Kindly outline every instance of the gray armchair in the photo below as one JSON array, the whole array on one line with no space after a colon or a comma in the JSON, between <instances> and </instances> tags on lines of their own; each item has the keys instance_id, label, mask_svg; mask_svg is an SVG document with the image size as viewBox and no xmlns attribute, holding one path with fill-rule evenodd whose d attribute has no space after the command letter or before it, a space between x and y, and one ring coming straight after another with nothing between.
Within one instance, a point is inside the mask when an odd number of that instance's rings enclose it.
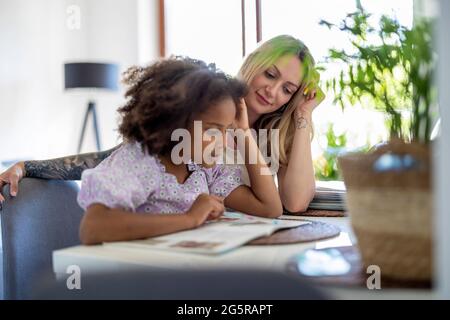
<instances>
[{"instance_id":1,"label":"gray armchair","mask_svg":"<svg viewBox=\"0 0 450 320\"><path fill-rule=\"evenodd\" d=\"M0 213L1 223L1 241L0 251L1 255L0 262L2 274L0 278L0 289L2 289L3 299L26 299L31 297L36 281L42 277L52 275L52 251L58 249L79 244L78 231L83 212L76 202L78 186L74 181L57 181L26 178L21 181L17 197L10 197L8 185L3 191L6 200Z\"/></svg>"}]
</instances>

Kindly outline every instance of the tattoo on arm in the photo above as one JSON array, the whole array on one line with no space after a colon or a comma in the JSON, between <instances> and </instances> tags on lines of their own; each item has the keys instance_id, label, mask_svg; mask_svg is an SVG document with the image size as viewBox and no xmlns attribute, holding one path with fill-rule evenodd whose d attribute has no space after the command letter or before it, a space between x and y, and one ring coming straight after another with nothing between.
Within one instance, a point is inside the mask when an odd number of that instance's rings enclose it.
<instances>
[{"instance_id":1,"label":"tattoo on arm","mask_svg":"<svg viewBox=\"0 0 450 320\"><path fill-rule=\"evenodd\" d=\"M48 179L69 180L80 180L82 172L86 169L94 168L114 151L122 145L121 144L111 149L105 151L81 154L48 160L34 161L24 161L25 172L25 176L28 177Z\"/></svg>"}]
</instances>

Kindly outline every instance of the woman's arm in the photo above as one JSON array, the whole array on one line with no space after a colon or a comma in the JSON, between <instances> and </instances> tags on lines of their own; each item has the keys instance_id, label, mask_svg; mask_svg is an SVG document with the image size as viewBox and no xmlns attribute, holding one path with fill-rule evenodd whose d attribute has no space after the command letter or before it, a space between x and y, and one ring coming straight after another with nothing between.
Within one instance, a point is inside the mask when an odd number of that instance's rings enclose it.
<instances>
[{"instance_id":1,"label":"woman's arm","mask_svg":"<svg viewBox=\"0 0 450 320\"><path fill-rule=\"evenodd\" d=\"M238 143L238 150L240 154L244 156L246 168L249 175L251 188L247 186L239 186L228 195L225 199L225 205L233 209L254 215L266 217L275 218L282 214L282 206L279 194L269 169L248 126L248 121L242 120L242 114L246 117L246 107L243 101L238 110L239 119L238 124L237 135L243 135L244 144Z\"/></svg>"},{"instance_id":2,"label":"woman's arm","mask_svg":"<svg viewBox=\"0 0 450 320\"><path fill-rule=\"evenodd\" d=\"M49 179L72 180L77 180L81 179L81 175L84 170L96 167L99 163L109 156L112 152L119 148L121 144L111 149L105 151L81 154L63 157L54 159L37 161L26 161L23 163L24 175L26 177Z\"/></svg>"},{"instance_id":3,"label":"woman's arm","mask_svg":"<svg viewBox=\"0 0 450 320\"><path fill-rule=\"evenodd\" d=\"M317 84L320 77L317 72L314 82L311 84L313 88L298 106L294 113L295 126L295 132L289 157L287 166L281 168L278 172L278 183L280 195L283 205L289 212L302 212L306 211L315 194L315 178L311 150L312 122L312 115L313 111L325 98L325 94Z\"/></svg>"},{"instance_id":4,"label":"woman's arm","mask_svg":"<svg viewBox=\"0 0 450 320\"><path fill-rule=\"evenodd\" d=\"M307 112L303 112L296 115L296 127L289 159L287 166L280 167L278 174L278 184L280 196L284 207L291 212L302 212L306 211L315 193L315 178L311 151L312 117L311 113Z\"/></svg>"},{"instance_id":5,"label":"woman's arm","mask_svg":"<svg viewBox=\"0 0 450 320\"><path fill-rule=\"evenodd\" d=\"M18 189L19 181L24 177L28 177L48 179L73 180L80 180L83 170L96 167L99 163L109 156L113 152L121 146L120 144L112 149L100 152L82 154L47 160L18 162L2 173L0 173L0 210L5 199L1 192L5 185L10 184L10 195L15 197L18 193Z\"/></svg>"}]
</instances>

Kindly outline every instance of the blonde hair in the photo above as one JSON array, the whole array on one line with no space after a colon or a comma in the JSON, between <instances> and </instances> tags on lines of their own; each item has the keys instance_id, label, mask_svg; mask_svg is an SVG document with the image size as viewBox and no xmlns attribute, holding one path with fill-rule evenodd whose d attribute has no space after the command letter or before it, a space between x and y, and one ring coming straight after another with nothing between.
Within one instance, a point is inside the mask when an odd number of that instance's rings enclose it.
<instances>
[{"instance_id":1,"label":"blonde hair","mask_svg":"<svg viewBox=\"0 0 450 320\"><path fill-rule=\"evenodd\" d=\"M280 165L284 166L287 165L295 131L295 120L293 116L297 105L304 99L304 91L314 79L314 71L315 61L306 45L301 41L289 35L280 35L264 42L255 50L247 56L238 73L238 77L249 85L255 76L266 70L281 58L287 55L294 55L299 58L302 63L302 80L299 88L287 103L275 111L261 116L257 121L255 125L255 129L266 129L270 130L276 128L280 130L279 135L279 155ZM269 142L270 147L270 137Z\"/></svg>"}]
</instances>

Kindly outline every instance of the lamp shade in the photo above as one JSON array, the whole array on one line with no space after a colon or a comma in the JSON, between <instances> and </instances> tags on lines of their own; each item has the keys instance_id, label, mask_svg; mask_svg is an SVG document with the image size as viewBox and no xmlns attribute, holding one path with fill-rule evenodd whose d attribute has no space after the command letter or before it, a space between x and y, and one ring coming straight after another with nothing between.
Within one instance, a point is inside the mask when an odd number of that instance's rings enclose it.
<instances>
[{"instance_id":1,"label":"lamp shade","mask_svg":"<svg viewBox=\"0 0 450 320\"><path fill-rule=\"evenodd\" d=\"M118 65L109 63L95 63L80 62L76 63L64 63L65 89L84 88L100 88L114 91L118 90Z\"/></svg>"}]
</instances>

